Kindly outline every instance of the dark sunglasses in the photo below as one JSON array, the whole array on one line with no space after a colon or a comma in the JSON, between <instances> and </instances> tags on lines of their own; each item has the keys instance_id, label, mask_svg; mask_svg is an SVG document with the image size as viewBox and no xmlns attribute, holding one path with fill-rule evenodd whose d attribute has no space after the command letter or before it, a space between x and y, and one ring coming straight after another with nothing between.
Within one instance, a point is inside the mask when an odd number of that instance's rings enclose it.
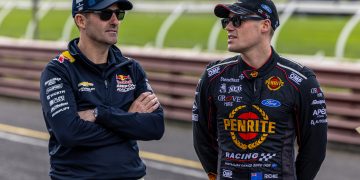
<instances>
[{"instance_id":1,"label":"dark sunglasses","mask_svg":"<svg viewBox=\"0 0 360 180\"><path fill-rule=\"evenodd\" d=\"M125 11L124 10L116 9L118 10L104 9L106 10L96 11L84 11L84 13L93 13L98 14L100 18L102 21L106 21L110 20L114 12L118 20L123 20L125 15Z\"/></svg>"},{"instance_id":2,"label":"dark sunglasses","mask_svg":"<svg viewBox=\"0 0 360 180\"><path fill-rule=\"evenodd\" d=\"M230 18L225 18L221 19L221 23L224 30L226 27L230 22L231 21L234 27L240 27L243 21L248 20L264 20L264 18L257 16L244 16L236 15Z\"/></svg>"}]
</instances>

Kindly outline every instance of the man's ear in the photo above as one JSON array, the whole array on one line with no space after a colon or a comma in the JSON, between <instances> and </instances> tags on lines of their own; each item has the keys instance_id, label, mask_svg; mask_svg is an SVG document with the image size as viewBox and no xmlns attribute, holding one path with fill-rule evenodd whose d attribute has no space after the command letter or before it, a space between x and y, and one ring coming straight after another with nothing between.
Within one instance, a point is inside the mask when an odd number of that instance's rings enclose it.
<instances>
[{"instance_id":1,"label":"man's ear","mask_svg":"<svg viewBox=\"0 0 360 180\"><path fill-rule=\"evenodd\" d=\"M76 24L80 29L84 29L86 25L86 17L82 14L76 14L74 18L74 20Z\"/></svg>"},{"instance_id":2,"label":"man's ear","mask_svg":"<svg viewBox=\"0 0 360 180\"><path fill-rule=\"evenodd\" d=\"M269 19L265 19L262 24L261 28L262 32L266 32L271 31L272 27L271 26L271 21Z\"/></svg>"}]
</instances>

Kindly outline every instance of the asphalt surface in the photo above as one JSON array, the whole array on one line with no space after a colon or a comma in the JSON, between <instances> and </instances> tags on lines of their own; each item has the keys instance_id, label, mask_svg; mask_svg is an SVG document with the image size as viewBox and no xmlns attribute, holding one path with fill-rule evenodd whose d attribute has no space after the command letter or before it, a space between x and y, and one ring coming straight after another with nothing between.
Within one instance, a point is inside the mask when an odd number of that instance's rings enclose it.
<instances>
[{"instance_id":1,"label":"asphalt surface","mask_svg":"<svg viewBox=\"0 0 360 180\"><path fill-rule=\"evenodd\" d=\"M197 180L206 179L204 174L200 168L196 167L191 167L186 161L175 164L172 158L184 160L198 161L192 146L192 133L190 123L182 123L166 122L166 132L163 138L159 141L139 142L141 151L154 153L164 156L163 159L157 157L145 158L144 159L148 166L146 180ZM17 135L20 132L5 132L0 130L0 180L44 180L48 179L49 159L46 140ZM360 179L360 151L350 151L344 149L341 145L331 145L328 149L326 158L316 178L318 180L355 180ZM34 102L22 100L0 97L0 125L3 124L44 132L46 131L39 102ZM353 149L358 147L349 147Z\"/></svg>"}]
</instances>

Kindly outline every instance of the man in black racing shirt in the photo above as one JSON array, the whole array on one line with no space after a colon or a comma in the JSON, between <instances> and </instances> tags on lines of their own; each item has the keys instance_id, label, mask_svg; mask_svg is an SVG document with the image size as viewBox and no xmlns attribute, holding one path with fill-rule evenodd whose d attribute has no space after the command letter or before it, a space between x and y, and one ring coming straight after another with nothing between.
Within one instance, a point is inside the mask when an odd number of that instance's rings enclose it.
<instances>
[{"instance_id":1,"label":"man in black racing shirt","mask_svg":"<svg viewBox=\"0 0 360 180\"><path fill-rule=\"evenodd\" d=\"M209 64L198 83L192 114L195 151L210 179L259 180L266 179L299 180L309 180L314 179L325 157L327 137L327 120L326 107L323 93L313 71L297 63L279 56L271 46L271 39L275 30L279 25L278 13L274 4L271 0L240 0L232 4L218 4L214 10L216 16L222 19L222 25L228 34L228 51L240 53L240 55L227 59ZM297 157L295 157L294 148L295 138L299 147Z\"/></svg>"}]
</instances>

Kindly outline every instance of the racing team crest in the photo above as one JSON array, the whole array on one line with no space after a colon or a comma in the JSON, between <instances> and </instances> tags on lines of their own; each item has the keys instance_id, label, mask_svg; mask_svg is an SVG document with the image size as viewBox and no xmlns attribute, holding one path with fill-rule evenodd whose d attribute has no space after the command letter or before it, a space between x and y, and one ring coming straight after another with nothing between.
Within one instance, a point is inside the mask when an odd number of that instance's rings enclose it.
<instances>
[{"instance_id":1,"label":"racing team crest","mask_svg":"<svg viewBox=\"0 0 360 180\"><path fill-rule=\"evenodd\" d=\"M269 120L268 115L259 107L253 104L252 107L257 111L251 112L247 111L246 105L242 105L237 107L230 112L229 117L224 119L224 129L230 133L233 143L239 148L244 150L249 149L253 149L262 144L266 139L269 134L275 134L276 123Z\"/></svg>"}]
</instances>

